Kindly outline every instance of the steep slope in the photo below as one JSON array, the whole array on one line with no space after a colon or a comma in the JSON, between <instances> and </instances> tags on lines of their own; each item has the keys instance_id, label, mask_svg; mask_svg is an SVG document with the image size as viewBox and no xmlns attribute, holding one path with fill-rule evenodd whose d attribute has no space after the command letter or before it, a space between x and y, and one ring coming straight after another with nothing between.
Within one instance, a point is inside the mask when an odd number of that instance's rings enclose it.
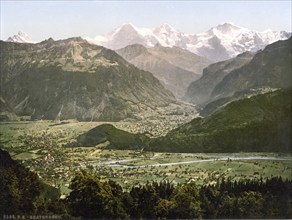
<instances>
[{"instance_id":1,"label":"steep slope","mask_svg":"<svg viewBox=\"0 0 292 220\"><path fill-rule=\"evenodd\" d=\"M216 62L232 58L244 52L249 51L255 52L263 48L267 45L279 40L283 40L289 38L291 34L284 31L277 32L277 31L268 30L261 32L238 26L232 23L224 23L212 28L206 32L197 34L186 34L176 30L168 24L164 24L154 29L138 28L131 24L125 24L117 28L112 32L104 36L98 36L93 39L87 37L86 39L91 42L100 45L116 50L134 44L140 44L146 47L153 47L158 43L165 47L172 47L174 46L186 49L200 56L205 57L214 62Z\"/></svg>"},{"instance_id":2,"label":"steep slope","mask_svg":"<svg viewBox=\"0 0 292 220\"><path fill-rule=\"evenodd\" d=\"M291 139L292 135L291 124L291 110L292 90L279 90L277 91L263 94L232 102L209 116L204 118L197 118L186 124L170 132L164 137L154 139L150 144L149 150L159 151L180 152L233 152L252 151L291 152Z\"/></svg>"},{"instance_id":3,"label":"steep slope","mask_svg":"<svg viewBox=\"0 0 292 220\"><path fill-rule=\"evenodd\" d=\"M292 38L284 41L279 41L268 46L262 51L260 51L253 56L252 54L243 54L233 59L214 64L205 69L203 75L199 80L192 83L188 89L186 96L187 101L197 104L202 115L205 116L213 112L218 108L229 102L245 97L273 90L279 88L292 88L291 50L291 46ZM231 68L227 67L231 63Z\"/></svg>"},{"instance_id":4,"label":"steep slope","mask_svg":"<svg viewBox=\"0 0 292 220\"><path fill-rule=\"evenodd\" d=\"M267 87L269 88L261 88L249 90L240 91L236 92L231 96L226 97L217 99L214 101L212 101L204 106L200 109L200 116L204 116L203 117L207 116L211 114L217 110L223 107L227 104L233 101L238 100L245 98L249 98L256 95L260 94L264 94L268 92L272 92L278 89L276 88L271 88Z\"/></svg>"},{"instance_id":5,"label":"steep slope","mask_svg":"<svg viewBox=\"0 0 292 220\"><path fill-rule=\"evenodd\" d=\"M199 106L203 106L210 98L212 92L216 85L222 81L222 79L232 71L239 68L249 62L253 58L254 54L249 52L244 52L246 53L241 54L234 58L224 61L219 62L211 65L207 67L203 70L203 74L201 78L191 83L187 90L186 94L184 99Z\"/></svg>"},{"instance_id":6,"label":"steep slope","mask_svg":"<svg viewBox=\"0 0 292 220\"><path fill-rule=\"evenodd\" d=\"M16 214L20 216L20 214L24 216L30 214L44 214L48 213L44 208L44 202L40 206L41 201L56 201L60 198L60 193L59 189L53 187L41 181L37 174L32 172L22 164L12 159L8 152L3 150L0 147L0 184L1 192L0 197L1 201L0 206L0 215L8 215L12 216Z\"/></svg>"},{"instance_id":7,"label":"steep slope","mask_svg":"<svg viewBox=\"0 0 292 220\"><path fill-rule=\"evenodd\" d=\"M292 45L292 36L290 39L283 41L279 41L268 46L262 51L256 54L250 62L240 68L233 71L223 78L223 80L218 84L216 86L212 92L211 96L211 100L232 96L235 92L256 89L264 87L279 88L292 88L292 66L291 68L292 53L291 49Z\"/></svg>"},{"instance_id":8,"label":"steep slope","mask_svg":"<svg viewBox=\"0 0 292 220\"><path fill-rule=\"evenodd\" d=\"M55 41L51 39L37 44L21 44L4 42L0 42L1 50L1 94L3 98L16 113L20 115L29 115L36 119L64 119L75 118L79 120L106 120L113 121L131 117L136 113L162 106L166 106L170 103L174 103L175 99L173 95L162 86L159 82L151 73L140 70L127 62L115 52L102 47L90 44L86 41L80 38L71 38L66 40Z\"/></svg>"},{"instance_id":9,"label":"steep slope","mask_svg":"<svg viewBox=\"0 0 292 220\"><path fill-rule=\"evenodd\" d=\"M204 68L211 62L204 58L198 56L186 50L181 49L176 47L164 47L157 45L152 48L147 48L141 45L131 45L116 51L123 57L128 61L143 70L148 71L154 74L166 88L173 92L177 98L181 98L185 94L186 90L190 83L198 78Z\"/></svg>"}]
</instances>

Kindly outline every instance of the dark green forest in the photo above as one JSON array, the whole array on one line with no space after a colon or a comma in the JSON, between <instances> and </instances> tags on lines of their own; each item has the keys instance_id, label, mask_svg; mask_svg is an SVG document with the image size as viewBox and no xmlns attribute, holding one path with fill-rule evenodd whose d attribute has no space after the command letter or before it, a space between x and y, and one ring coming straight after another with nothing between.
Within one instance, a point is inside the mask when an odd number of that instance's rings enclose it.
<instances>
[{"instance_id":1,"label":"dark green forest","mask_svg":"<svg viewBox=\"0 0 292 220\"><path fill-rule=\"evenodd\" d=\"M292 218L292 202L291 198L292 186L292 181L284 180L280 177L275 177L265 181L261 180L250 180L232 181L229 179L222 179L213 185L198 186L195 182L174 185L167 181L159 182L152 182L145 185L137 185L132 187L129 191L125 191L119 184L111 180L105 181L101 181L98 177L83 171L77 172L70 185L72 191L66 199L59 199L59 195L58 190L43 183L36 174L31 172L16 161L12 160L8 152L0 150L0 216L15 214L22 214L26 215L35 214L47 215L54 214L60 216L60 218L68 219L77 217L83 219L93 219L108 218L112 219L141 218L171 218L169 219L180 218L184 219L193 218L205 218L209 219L224 218Z\"/></svg>"},{"instance_id":2,"label":"dark green forest","mask_svg":"<svg viewBox=\"0 0 292 220\"><path fill-rule=\"evenodd\" d=\"M291 152L291 111L292 90L279 90L242 99L227 104L210 115L204 118L197 117L190 122L179 127L171 131L165 136L151 140L149 150L155 151L176 152L229 152Z\"/></svg>"}]
</instances>

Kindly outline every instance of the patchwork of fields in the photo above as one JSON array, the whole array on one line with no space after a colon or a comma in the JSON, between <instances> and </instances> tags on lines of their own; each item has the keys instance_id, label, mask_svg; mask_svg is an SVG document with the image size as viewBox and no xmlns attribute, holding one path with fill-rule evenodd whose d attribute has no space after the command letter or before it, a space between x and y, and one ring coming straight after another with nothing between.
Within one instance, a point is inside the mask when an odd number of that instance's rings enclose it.
<instances>
[{"instance_id":1,"label":"patchwork of fields","mask_svg":"<svg viewBox=\"0 0 292 220\"><path fill-rule=\"evenodd\" d=\"M135 151L107 150L101 145L94 147L65 147L66 144L74 141L77 136L102 123L100 122L79 122L61 123L57 124L49 121L39 121L35 122L0 123L1 143L1 148L9 151L13 158L20 161L31 170L37 172L40 177L46 182L59 188L65 194L69 192L68 187L71 179L75 172L81 169L85 169L103 179L111 179L118 182L127 189L134 185L146 183L148 181L158 181L167 180L175 184L194 181L198 184L213 184L221 178L226 178L230 177L232 180L261 178L265 179L281 175L283 179L292 179L292 155L272 153L249 153L215 154L157 153L142 151ZM112 124L122 127L118 122Z\"/></svg>"}]
</instances>

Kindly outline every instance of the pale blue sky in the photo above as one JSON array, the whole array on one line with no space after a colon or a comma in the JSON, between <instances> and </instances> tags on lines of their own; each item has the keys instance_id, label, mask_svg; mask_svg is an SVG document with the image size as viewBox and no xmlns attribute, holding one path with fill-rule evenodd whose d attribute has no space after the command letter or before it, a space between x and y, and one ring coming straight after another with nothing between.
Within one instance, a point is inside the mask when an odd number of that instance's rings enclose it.
<instances>
[{"instance_id":1,"label":"pale blue sky","mask_svg":"<svg viewBox=\"0 0 292 220\"><path fill-rule=\"evenodd\" d=\"M163 23L168 23L178 30L187 33L198 33L206 31L212 27L225 22L233 22L238 25L252 29L262 31L266 29L291 31L291 1L199 1L75 1L9 1L1 0L1 39L5 40L10 36L14 35L20 30L26 32L34 41L40 41L52 37L55 39L62 39L74 36L92 37L110 32L115 28L124 23L130 22L139 27L147 27L152 28L158 26Z\"/></svg>"}]
</instances>

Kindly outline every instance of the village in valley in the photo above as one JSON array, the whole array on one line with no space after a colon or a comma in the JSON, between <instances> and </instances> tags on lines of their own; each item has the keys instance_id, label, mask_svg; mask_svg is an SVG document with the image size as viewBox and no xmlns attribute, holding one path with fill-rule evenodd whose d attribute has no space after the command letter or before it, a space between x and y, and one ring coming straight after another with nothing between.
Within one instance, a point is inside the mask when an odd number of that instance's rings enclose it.
<instances>
[{"instance_id":1,"label":"village in valley","mask_svg":"<svg viewBox=\"0 0 292 220\"><path fill-rule=\"evenodd\" d=\"M132 186L154 181L168 181L175 184L195 181L198 184L214 184L219 180L223 178L231 178L232 180L249 179L267 179L280 174L284 178L291 179L291 156L283 154L273 153L241 153L227 154L219 153L215 154L201 153L197 154L187 153L162 153L146 151L142 149L136 150L116 150L106 149L107 143L103 143L96 146L88 147L69 147L67 143L74 142L77 136L102 123L103 122L88 122L66 121L59 122L53 121L22 121L24 122L4 123L0 125L2 138L1 139L4 150L9 151L13 158L21 162L24 166L37 173L40 178L45 182L59 189L63 198L67 196L70 191L69 184L73 176L80 170L85 170L95 175L105 181L110 179L115 181L122 185L125 189L130 189ZM144 133L156 135L162 135L172 128L175 123L186 122L190 117L183 115L170 115L167 120L160 120L159 124L154 119L147 122L113 122L112 124L118 128L138 133Z\"/></svg>"}]
</instances>

